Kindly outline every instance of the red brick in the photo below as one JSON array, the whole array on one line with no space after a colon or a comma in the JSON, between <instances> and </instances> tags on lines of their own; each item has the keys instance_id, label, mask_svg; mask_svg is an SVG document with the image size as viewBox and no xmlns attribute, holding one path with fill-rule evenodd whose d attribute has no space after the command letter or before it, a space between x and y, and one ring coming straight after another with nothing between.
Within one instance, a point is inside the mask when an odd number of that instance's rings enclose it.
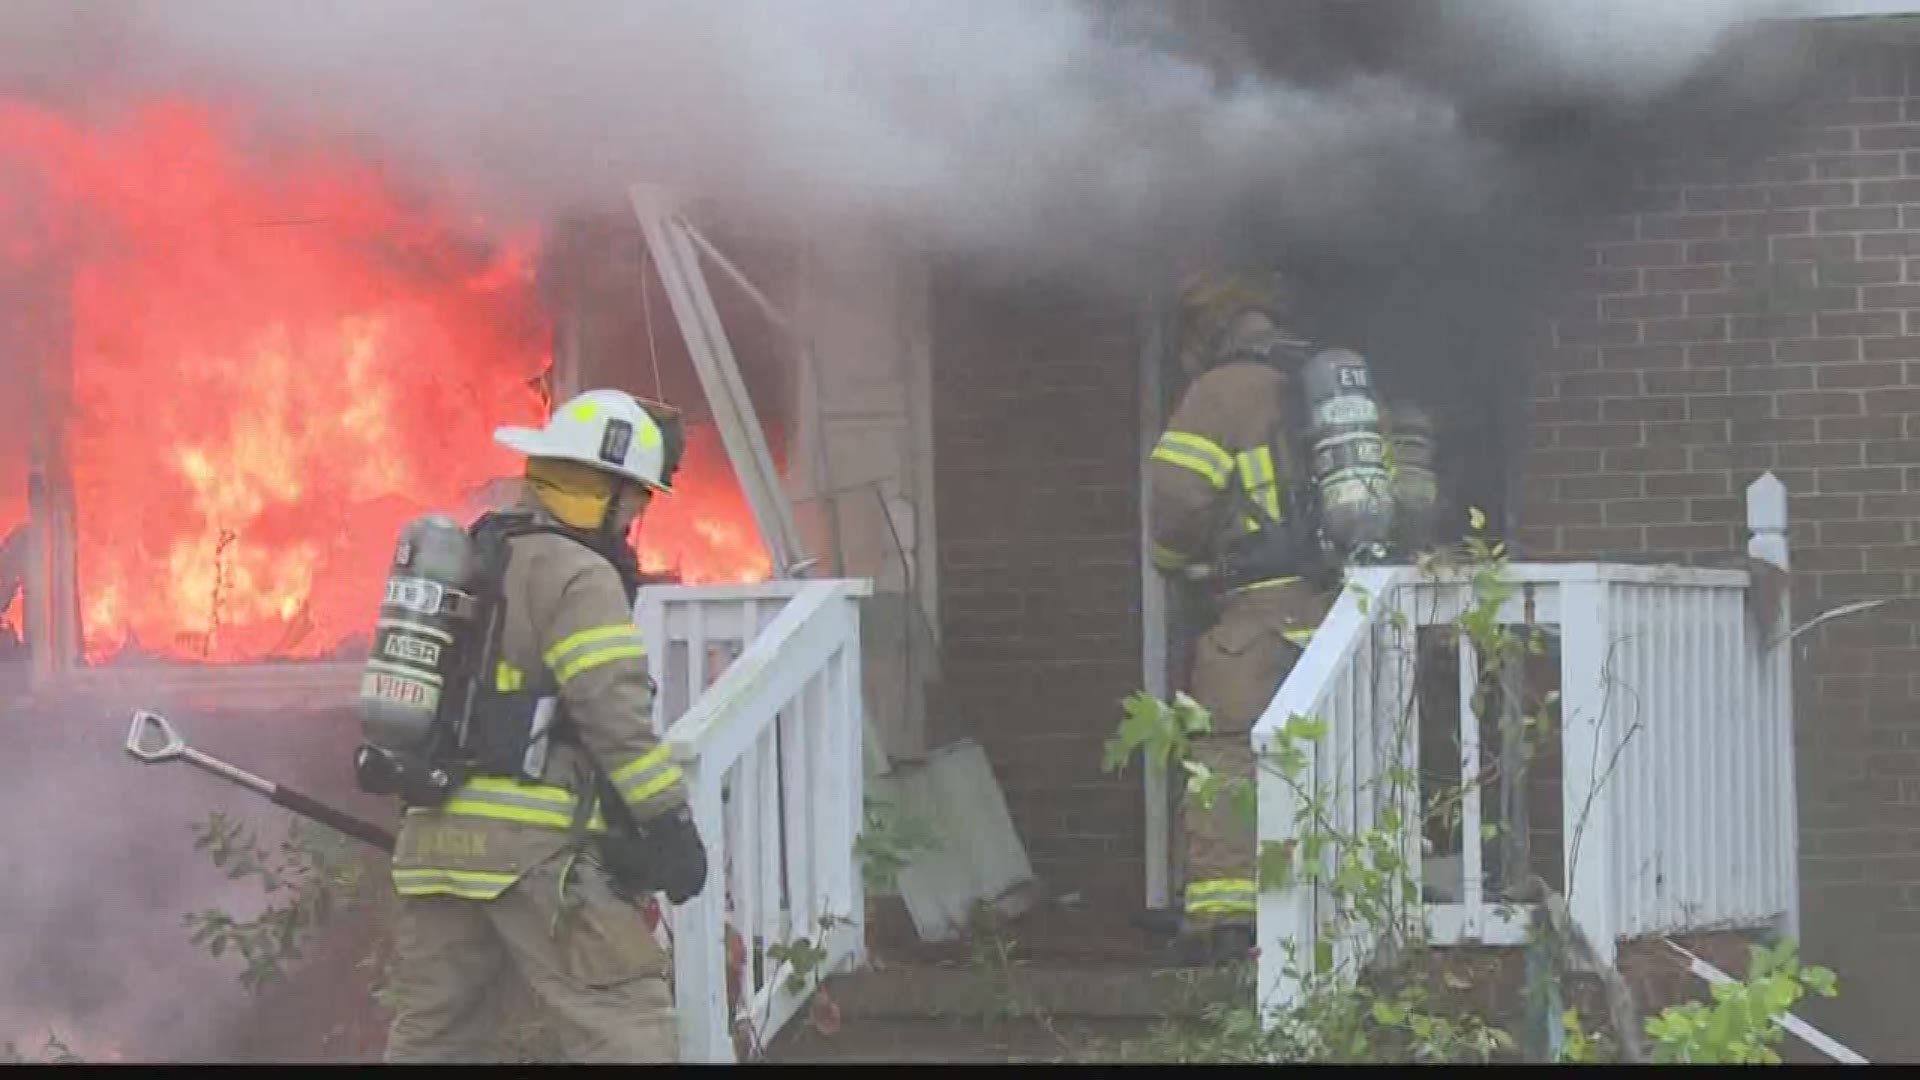
<instances>
[{"instance_id":1,"label":"red brick","mask_svg":"<svg viewBox=\"0 0 1920 1080\"><path fill-rule=\"evenodd\" d=\"M1686 188L1683 198L1683 204L1688 211L1700 212L1765 209L1769 204L1766 188L1756 186L1701 185Z\"/></svg>"},{"instance_id":2,"label":"red brick","mask_svg":"<svg viewBox=\"0 0 1920 1080\"><path fill-rule=\"evenodd\" d=\"M1902 437L1905 432L1905 422L1898 416L1889 417L1880 416L1861 418L1823 418L1818 422L1817 438L1824 440L1873 440Z\"/></svg>"},{"instance_id":3,"label":"red brick","mask_svg":"<svg viewBox=\"0 0 1920 1080\"><path fill-rule=\"evenodd\" d=\"M1861 289L1861 308L1870 310L1879 309L1920 307L1920 285L1902 285L1889 285L1869 286Z\"/></svg>"},{"instance_id":4,"label":"red brick","mask_svg":"<svg viewBox=\"0 0 1920 1080\"><path fill-rule=\"evenodd\" d=\"M1870 464L1905 465L1920 462L1920 439L1903 439L1892 441L1879 441L1863 444L1865 463Z\"/></svg>"},{"instance_id":5,"label":"red brick","mask_svg":"<svg viewBox=\"0 0 1920 1080\"><path fill-rule=\"evenodd\" d=\"M1756 473L1772 468L1775 463L1777 447L1764 444L1742 444L1744 445L1698 446L1688 449L1688 467L1696 472L1735 469Z\"/></svg>"},{"instance_id":6,"label":"red brick","mask_svg":"<svg viewBox=\"0 0 1920 1080\"><path fill-rule=\"evenodd\" d=\"M1903 333L1904 323L1899 313L1887 311L1821 313L1816 316L1817 335L1824 337L1887 337L1898 336Z\"/></svg>"},{"instance_id":7,"label":"red brick","mask_svg":"<svg viewBox=\"0 0 1920 1080\"><path fill-rule=\"evenodd\" d=\"M1595 346L1562 346L1545 349L1548 364L1554 371L1569 372L1590 370L1599 366L1600 350Z\"/></svg>"},{"instance_id":8,"label":"red brick","mask_svg":"<svg viewBox=\"0 0 1920 1080\"><path fill-rule=\"evenodd\" d=\"M1870 415L1886 415L1915 413L1920 412L1920 388L1903 388L1878 390L1867 397L1866 410Z\"/></svg>"},{"instance_id":9,"label":"red brick","mask_svg":"<svg viewBox=\"0 0 1920 1080\"><path fill-rule=\"evenodd\" d=\"M1857 186L1858 204L1863 207L1884 204L1896 204L1920 202L1920 179L1887 179L1862 180Z\"/></svg>"},{"instance_id":10,"label":"red brick","mask_svg":"<svg viewBox=\"0 0 1920 1080\"><path fill-rule=\"evenodd\" d=\"M1750 290L1685 293L1684 310L1686 315L1695 317L1740 314L1758 314L1768 310L1769 302L1767 297L1758 292ZM1682 314L1677 310L1669 312L1648 312L1644 317ZM1663 299L1674 301L1674 306L1678 309L1681 297L1668 294ZM1655 340L1649 327L1649 340ZM1633 299L1654 299L1654 297Z\"/></svg>"},{"instance_id":11,"label":"red brick","mask_svg":"<svg viewBox=\"0 0 1920 1080\"><path fill-rule=\"evenodd\" d=\"M1898 151L1873 154L1858 154L1825 156L1814 159L1816 176L1825 179L1862 179L1898 176L1902 174L1902 156Z\"/></svg>"},{"instance_id":12,"label":"red brick","mask_svg":"<svg viewBox=\"0 0 1920 1080\"><path fill-rule=\"evenodd\" d=\"M1655 525L1647 527L1645 541L1648 548L1655 550L1672 551L1710 552L1730 550L1735 546L1735 530L1731 524L1688 524L1684 525Z\"/></svg>"},{"instance_id":13,"label":"red brick","mask_svg":"<svg viewBox=\"0 0 1920 1080\"><path fill-rule=\"evenodd\" d=\"M1639 319L1673 317L1682 315L1694 298L1675 294L1651 294L1641 295L1605 297L1600 302L1600 316L1606 320Z\"/></svg>"},{"instance_id":14,"label":"red brick","mask_svg":"<svg viewBox=\"0 0 1920 1080\"><path fill-rule=\"evenodd\" d=\"M1607 267L1668 267L1685 265L1692 260L1685 260L1685 251L1679 242L1669 241L1654 241L1599 245L1601 265Z\"/></svg>"},{"instance_id":15,"label":"red brick","mask_svg":"<svg viewBox=\"0 0 1920 1080\"><path fill-rule=\"evenodd\" d=\"M1594 295L1615 295L1636 294L1641 292L1641 275L1645 272L1638 268L1608 268L1591 267L1581 269L1579 291Z\"/></svg>"},{"instance_id":16,"label":"red brick","mask_svg":"<svg viewBox=\"0 0 1920 1080\"><path fill-rule=\"evenodd\" d=\"M1900 522L1878 521L1826 521L1819 524L1820 542L1824 545L1854 545L1905 544L1905 525Z\"/></svg>"},{"instance_id":17,"label":"red brick","mask_svg":"<svg viewBox=\"0 0 1920 1080\"><path fill-rule=\"evenodd\" d=\"M1893 518L1907 520L1920 517L1920 494L1883 494L1867 495L1862 498L1859 516L1870 519Z\"/></svg>"},{"instance_id":18,"label":"red brick","mask_svg":"<svg viewBox=\"0 0 1920 1080\"><path fill-rule=\"evenodd\" d=\"M1848 127L1897 123L1901 118L1901 103L1896 100L1860 100L1856 98L1843 98L1817 102L1810 106L1807 123L1830 127Z\"/></svg>"},{"instance_id":19,"label":"red brick","mask_svg":"<svg viewBox=\"0 0 1920 1080\"><path fill-rule=\"evenodd\" d=\"M1774 340L1785 338L1811 338L1815 336L1816 325L1814 316L1803 314L1779 314L1758 316L1734 317L1730 319L1730 339L1735 340L1763 340L1770 343Z\"/></svg>"},{"instance_id":20,"label":"red brick","mask_svg":"<svg viewBox=\"0 0 1920 1080\"><path fill-rule=\"evenodd\" d=\"M1756 263L1765 261L1768 257L1766 238L1754 237L1738 237L1720 240L1691 241L1686 243L1683 260L1668 265L1699 265L1715 263Z\"/></svg>"},{"instance_id":21,"label":"red brick","mask_svg":"<svg viewBox=\"0 0 1920 1080\"><path fill-rule=\"evenodd\" d=\"M1606 422L1652 420L1683 420L1688 418L1689 399L1681 397L1658 397L1637 396L1602 399L1601 404L1601 419ZM1716 400L1711 398L1695 400Z\"/></svg>"},{"instance_id":22,"label":"red brick","mask_svg":"<svg viewBox=\"0 0 1920 1080\"><path fill-rule=\"evenodd\" d=\"M1728 281L1726 270L1718 265L1674 268L1650 268L1638 272L1643 275L1644 289L1649 292L1663 292L1714 289L1723 287ZM1916 241L1914 254L1920 254L1920 241Z\"/></svg>"},{"instance_id":23,"label":"red brick","mask_svg":"<svg viewBox=\"0 0 1920 1080\"><path fill-rule=\"evenodd\" d=\"M1858 147L1864 151L1901 150L1920 147L1920 124L1869 127L1861 129L1858 134Z\"/></svg>"},{"instance_id":24,"label":"red brick","mask_svg":"<svg viewBox=\"0 0 1920 1080\"><path fill-rule=\"evenodd\" d=\"M1561 446L1573 448L1592 448L1623 447L1641 445L1644 440L1638 423L1599 423L1595 424L1559 424Z\"/></svg>"},{"instance_id":25,"label":"red brick","mask_svg":"<svg viewBox=\"0 0 1920 1080\"><path fill-rule=\"evenodd\" d=\"M1536 450L1527 451L1523 463L1524 471L1530 475L1543 476L1556 476L1583 475L1599 471L1602 466L1602 455L1598 450L1576 449Z\"/></svg>"},{"instance_id":26,"label":"red brick","mask_svg":"<svg viewBox=\"0 0 1920 1080\"><path fill-rule=\"evenodd\" d=\"M1608 369L1637 370L1679 368L1686 364L1687 352L1684 347L1672 345L1652 346L1608 346L1601 351L1600 365Z\"/></svg>"},{"instance_id":27,"label":"red brick","mask_svg":"<svg viewBox=\"0 0 1920 1080\"><path fill-rule=\"evenodd\" d=\"M1904 545L1899 546L1871 548L1865 550L1864 569L1870 572L1898 570L1902 571L1920 569L1920 546ZM1912 663L1908 658L1902 657L1903 665Z\"/></svg>"},{"instance_id":28,"label":"red brick","mask_svg":"<svg viewBox=\"0 0 1920 1080\"><path fill-rule=\"evenodd\" d=\"M1724 392L1729 386L1729 369L1700 369L1679 371L1649 371L1641 373L1639 377L1644 392L1650 394L1679 394Z\"/></svg>"},{"instance_id":29,"label":"red brick","mask_svg":"<svg viewBox=\"0 0 1920 1080\"><path fill-rule=\"evenodd\" d=\"M1687 240L1716 238L1724 235L1726 220L1723 215L1711 213L1688 213L1684 214L1650 214L1639 217L1639 239L1650 241L1665 240ZM1808 203L1807 205L1836 205L1823 203Z\"/></svg>"},{"instance_id":30,"label":"red brick","mask_svg":"<svg viewBox=\"0 0 1920 1080\"><path fill-rule=\"evenodd\" d=\"M1574 399L1570 400L1545 400L1532 402L1530 416L1538 423L1596 422L1601 418L1598 399Z\"/></svg>"},{"instance_id":31,"label":"red brick","mask_svg":"<svg viewBox=\"0 0 1920 1080\"><path fill-rule=\"evenodd\" d=\"M1879 363L1835 364L1821 365L1817 371L1817 385L1824 389L1831 388L1863 388L1901 385L1904 378L1904 366L1896 362L1877 362Z\"/></svg>"},{"instance_id":32,"label":"red brick","mask_svg":"<svg viewBox=\"0 0 1920 1080\"><path fill-rule=\"evenodd\" d=\"M1819 593L1822 597L1834 599L1850 599L1873 596L1898 595L1904 588L1903 574L1889 572L1874 573L1833 573L1816 575ZM1904 684L1898 692L1905 694Z\"/></svg>"},{"instance_id":33,"label":"red brick","mask_svg":"<svg viewBox=\"0 0 1920 1080\"><path fill-rule=\"evenodd\" d=\"M1647 445L1670 445L1681 446L1698 443L1708 444L1726 441L1728 436L1727 422L1722 420L1699 420L1672 422L1648 422L1644 425Z\"/></svg>"},{"instance_id":34,"label":"red brick","mask_svg":"<svg viewBox=\"0 0 1920 1080\"><path fill-rule=\"evenodd\" d=\"M1745 518L1745 504L1742 498L1694 498L1687 500L1688 514L1687 520L1697 523L1742 522Z\"/></svg>"},{"instance_id":35,"label":"red brick","mask_svg":"<svg viewBox=\"0 0 1920 1080\"><path fill-rule=\"evenodd\" d=\"M1730 492L1730 477L1724 472L1704 472L1700 473L1666 474L1651 475L1644 478L1644 493L1649 497L1724 496Z\"/></svg>"},{"instance_id":36,"label":"red brick","mask_svg":"<svg viewBox=\"0 0 1920 1080\"><path fill-rule=\"evenodd\" d=\"M1563 543L1565 551L1604 554L1609 553L1624 554L1644 550L1644 529L1637 527L1608 526L1604 527L1571 527L1562 530Z\"/></svg>"},{"instance_id":37,"label":"red brick","mask_svg":"<svg viewBox=\"0 0 1920 1080\"><path fill-rule=\"evenodd\" d=\"M1573 501L1594 501L1620 498L1637 497L1642 493L1643 478L1637 474L1594 474L1582 476L1564 476L1556 481L1558 499Z\"/></svg>"},{"instance_id":38,"label":"red brick","mask_svg":"<svg viewBox=\"0 0 1920 1080\"><path fill-rule=\"evenodd\" d=\"M1816 231L1827 233L1858 232L1878 232L1885 229L1898 229L1901 223L1900 208L1896 206L1863 206L1842 210L1816 210L1813 216L1813 226Z\"/></svg>"},{"instance_id":39,"label":"red brick","mask_svg":"<svg viewBox=\"0 0 1920 1080\"><path fill-rule=\"evenodd\" d=\"M1851 495L1817 495L1790 491L1790 518L1819 521L1848 520L1862 518L1864 509L1862 497Z\"/></svg>"},{"instance_id":40,"label":"red brick","mask_svg":"<svg viewBox=\"0 0 1920 1080\"><path fill-rule=\"evenodd\" d=\"M1820 281L1827 285L1869 285L1897 283L1904 279L1904 264L1897 259L1877 259L1857 262L1831 262L1818 264Z\"/></svg>"},{"instance_id":41,"label":"red brick","mask_svg":"<svg viewBox=\"0 0 1920 1080\"><path fill-rule=\"evenodd\" d=\"M1858 257L1860 248L1859 238L1852 236L1776 236L1769 243L1769 250L1776 261L1784 262L1796 259L1804 259L1815 262L1843 262Z\"/></svg>"},{"instance_id":42,"label":"red brick","mask_svg":"<svg viewBox=\"0 0 1920 1080\"><path fill-rule=\"evenodd\" d=\"M1768 262L1764 264L1732 266L1728 268L1728 282L1732 287L1769 293L1817 288L1819 284L1817 269L1821 264L1809 260Z\"/></svg>"},{"instance_id":43,"label":"red brick","mask_svg":"<svg viewBox=\"0 0 1920 1080\"><path fill-rule=\"evenodd\" d=\"M1903 360L1920 359L1920 336L1910 337L1880 338L1867 340L1862 343L1862 356L1868 360Z\"/></svg>"},{"instance_id":44,"label":"red brick","mask_svg":"<svg viewBox=\"0 0 1920 1080\"><path fill-rule=\"evenodd\" d=\"M1699 396L1686 400L1685 419L1703 420L1754 419L1774 416L1774 397L1768 393L1728 394Z\"/></svg>"},{"instance_id":45,"label":"red brick","mask_svg":"<svg viewBox=\"0 0 1920 1080\"><path fill-rule=\"evenodd\" d=\"M1761 366L1732 369L1731 389L1737 392L1766 392L1799 389L1810 389L1813 385L1813 368L1805 365L1781 365L1777 366Z\"/></svg>"},{"instance_id":46,"label":"red brick","mask_svg":"<svg viewBox=\"0 0 1920 1080\"><path fill-rule=\"evenodd\" d=\"M1714 367L1740 365L1764 365L1772 362L1774 345L1771 341L1756 340L1697 344L1688 347L1687 356L1690 367Z\"/></svg>"},{"instance_id":47,"label":"red brick","mask_svg":"<svg viewBox=\"0 0 1920 1080\"><path fill-rule=\"evenodd\" d=\"M1863 464L1862 443L1808 443L1783 445L1777 448L1777 460L1779 465L1786 468L1807 468L1858 465Z\"/></svg>"},{"instance_id":48,"label":"red brick","mask_svg":"<svg viewBox=\"0 0 1920 1080\"><path fill-rule=\"evenodd\" d=\"M1852 468L1823 468L1818 471L1819 492L1835 494L1900 492L1906 488L1903 470L1895 466Z\"/></svg>"},{"instance_id":49,"label":"red brick","mask_svg":"<svg viewBox=\"0 0 1920 1080\"><path fill-rule=\"evenodd\" d=\"M1668 444L1633 448L1617 448L1605 450L1603 459L1593 467L1602 468L1609 472L1632 472L1637 473L1680 472L1687 468L1688 456L1687 447Z\"/></svg>"},{"instance_id":50,"label":"red brick","mask_svg":"<svg viewBox=\"0 0 1920 1080\"><path fill-rule=\"evenodd\" d=\"M1636 393L1639 388L1639 376L1629 371L1602 371L1567 375L1560 378L1560 392L1563 397L1574 398L1627 395Z\"/></svg>"},{"instance_id":51,"label":"red brick","mask_svg":"<svg viewBox=\"0 0 1920 1080\"><path fill-rule=\"evenodd\" d=\"M1578 344L1622 345L1638 344L1641 340L1639 323L1621 321L1617 322L1589 323L1559 322L1555 324L1556 342L1561 345Z\"/></svg>"},{"instance_id":52,"label":"red brick","mask_svg":"<svg viewBox=\"0 0 1920 1080\"><path fill-rule=\"evenodd\" d=\"M1864 235L1860 239L1860 257L1869 258L1920 256L1920 232L1895 232Z\"/></svg>"},{"instance_id":53,"label":"red brick","mask_svg":"<svg viewBox=\"0 0 1920 1080\"><path fill-rule=\"evenodd\" d=\"M1832 391L1781 392L1778 401L1779 415L1784 418L1813 416L1858 415L1862 410L1861 395L1854 392Z\"/></svg>"},{"instance_id":54,"label":"red brick","mask_svg":"<svg viewBox=\"0 0 1920 1080\"><path fill-rule=\"evenodd\" d=\"M1817 440L1817 422L1810 418L1771 419L1731 421L1730 441L1737 443L1772 443L1811 442Z\"/></svg>"},{"instance_id":55,"label":"red brick","mask_svg":"<svg viewBox=\"0 0 1920 1080\"><path fill-rule=\"evenodd\" d=\"M1849 207L1865 201L1858 198L1859 191L1868 187L1867 183L1856 184L1850 181L1817 181L1802 183L1790 183L1769 187L1767 205L1773 208ZM1899 183L1901 181L1874 181L1870 184ZM1898 202L1903 200L1882 198L1879 202Z\"/></svg>"},{"instance_id":56,"label":"red brick","mask_svg":"<svg viewBox=\"0 0 1920 1080\"><path fill-rule=\"evenodd\" d=\"M1793 210L1773 209L1771 210L1730 212L1724 215L1728 237L1791 235L1806 234L1813 231L1813 214L1811 210Z\"/></svg>"}]
</instances>

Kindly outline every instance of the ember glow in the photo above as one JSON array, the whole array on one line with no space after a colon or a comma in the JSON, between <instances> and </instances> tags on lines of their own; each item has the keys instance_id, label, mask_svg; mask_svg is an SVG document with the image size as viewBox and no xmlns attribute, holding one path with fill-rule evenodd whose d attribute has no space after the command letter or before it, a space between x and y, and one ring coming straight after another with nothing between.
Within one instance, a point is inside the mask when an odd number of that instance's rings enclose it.
<instances>
[{"instance_id":1,"label":"ember glow","mask_svg":"<svg viewBox=\"0 0 1920 1080\"><path fill-rule=\"evenodd\" d=\"M365 640L396 531L415 513L456 509L490 479L519 473L520 459L490 439L498 424L539 424L544 414L537 379L549 362L551 332L532 285L535 235L482 242L486 230L408 197L350 154L312 139L276 145L271 161L243 152L225 118L192 103L154 103L113 124L84 127L36 106L0 100L0 193L28 191L36 229L29 235L5 235L5 224L26 219L0 207L0 254L14 269L68 267L73 405L65 426L77 506L79 576L86 657L96 662L129 652L208 662L323 657ZM711 556L722 563L682 567L708 580L750 580L766 573L698 515L713 505L695 496L677 508L706 546L680 545L688 562Z\"/></svg>"}]
</instances>

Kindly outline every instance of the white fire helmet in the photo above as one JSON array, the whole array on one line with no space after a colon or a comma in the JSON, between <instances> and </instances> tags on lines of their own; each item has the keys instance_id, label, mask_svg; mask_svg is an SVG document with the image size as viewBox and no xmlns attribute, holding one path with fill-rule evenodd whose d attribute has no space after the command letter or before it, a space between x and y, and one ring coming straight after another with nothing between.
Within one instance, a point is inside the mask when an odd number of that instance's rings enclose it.
<instances>
[{"instance_id":1,"label":"white fire helmet","mask_svg":"<svg viewBox=\"0 0 1920 1080\"><path fill-rule=\"evenodd\" d=\"M543 430L512 426L497 428L493 436L498 443L530 457L541 457L577 462L626 478L663 493L672 490L662 479L665 449L661 428L640 403L630 395L617 390L599 389L582 393L554 410Z\"/></svg>"}]
</instances>

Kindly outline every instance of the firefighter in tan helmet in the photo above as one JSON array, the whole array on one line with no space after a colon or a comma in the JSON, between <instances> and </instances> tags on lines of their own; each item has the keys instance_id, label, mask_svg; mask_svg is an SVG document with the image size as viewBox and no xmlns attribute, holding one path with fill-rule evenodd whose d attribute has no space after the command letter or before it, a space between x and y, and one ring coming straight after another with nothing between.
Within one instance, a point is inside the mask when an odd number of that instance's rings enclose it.
<instances>
[{"instance_id":1,"label":"firefighter in tan helmet","mask_svg":"<svg viewBox=\"0 0 1920 1080\"><path fill-rule=\"evenodd\" d=\"M437 776L463 768L449 795L408 801L391 868L401 905L395 935L397 1008L386 1051L388 1061L483 1061L493 1053L504 987L517 976L534 990L568 1059L668 1063L679 1056L667 958L630 900L659 887L676 903L698 890L706 875L704 848L688 814L683 778L650 724L654 689L631 608L638 570L625 537L654 494L667 492L675 449L650 410L624 392L596 389L558 407L544 429L501 428L496 441L526 455L524 495L515 510L481 518L473 535L498 527L503 566L489 595L498 597L497 645L485 664L489 707L473 709L475 735L459 765L427 766ZM529 737L522 701L551 703L531 713L535 734Z\"/></svg>"},{"instance_id":2,"label":"firefighter in tan helmet","mask_svg":"<svg viewBox=\"0 0 1920 1080\"><path fill-rule=\"evenodd\" d=\"M1289 488L1296 483L1285 396L1295 391L1289 376L1313 347L1288 332L1282 282L1271 274L1190 275L1181 288L1180 358L1191 381L1149 458L1152 557L1158 569L1194 587L1211 601L1211 622L1194 644L1190 673L1191 695L1212 714L1212 730L1191 741L1190 758L1226 779L1254 779L1250 731L1300 654L1327 607L1324 589L1313 581ZM1177 950L1187 963L1221 962L1245 955L1253 944L1255 901L1255 831L1223 797L1211 813L1187 806L1182 827L1186 858L1182 929Z\"/></svg>"}]
</instances>

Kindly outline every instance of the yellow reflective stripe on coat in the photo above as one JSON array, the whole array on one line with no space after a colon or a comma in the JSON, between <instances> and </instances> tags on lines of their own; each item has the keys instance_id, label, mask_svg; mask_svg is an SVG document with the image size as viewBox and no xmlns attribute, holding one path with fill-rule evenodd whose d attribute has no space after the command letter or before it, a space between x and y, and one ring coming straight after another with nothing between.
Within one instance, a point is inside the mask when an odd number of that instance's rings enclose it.
<instances>
[{"instance_id":1,"label":"yellow reflective stripe on coat","mask_svg":"<svg viewBox=\"0 0 1920 1080\"><path fill-rule=\"evenodd\" d=\"M524 684L524 672L505 661L499 661L496 671L495 690L502 692L514 692L520 690Z\"/></svg>"},{"instance_id":2,"label":"yellow reflective stripe on coat","mask_svg":"<svg viewBox=\"0 0 1920 1080\"><path fill-rule=\"evenodd\" d=\"M1277 521L1282 519L1283 513L1273 456L1269 447L1262 446L1236 455L1236 465L1243 487L1256 505Z\"/></svg>"},{"instance_id":3,"label":"yellow reflective stripe on coat","mask_svg":"<svg viewBox=\"0 0 1920 1080\"><path fill-rule=\"evenodd\" d=\"M637 805L657 796L682 779L683 773L670 759L668 747L663 744L613 771L608 778L626 802Z\"/></svg>"},{"instance_id":4,"label":"yellow reflective stripe on coat","mask_svg":"<svg viewBox=\"0 0 1920 1080\"><path fill-rule=\"evenodd\" d=\"M1181 552L1157 543L1151 545L1151 558L1153 563L1162 569L1175 570L1185 567L1195 560Z\"/></svg>"},{"instance_id":5,"label":"yellow reflective stripe on coat","mask_svg":"<svg viewBox=\"0 0 1920 1080\"><path fill-rule=\"evenodd\" d=\"M644 659L645 653L640 641L638 628L629 622L590 628L568 636L543 653L543 660L554 673L556 681L563 685L580 674L614 661L624 659Z\"/></svg>"},{"instance_id":6,"label":"yellow reflective stripe on coat","mask_svg":"<svg viewBox=\"0 0 1920 1080\"><path fill-rule=\"evenodd\" d=\"M1206 478L1215 490L1225 488L1232 473L1233 465L1232 457L1218 445L1200 436L1184 432L1168 431L1161 436L1150 455L1152 459L1187 468Z\"/></svg>"},{"instance_id":7,"label":"yellow reflective stripe on coat","mask_svg":"<svg viewBox=\"0 0 1920 1080\"><path fill-rule=\"evenodd\" d=\"M1186 911L1197 914L1243 914L1255 911L1257 894L1255 883L1247 879L1217 879L1190 883L1186 890Z\"/></svg>"},{"instance_id":8,"label":"yellow reflective stripe on coat","mask_svg":"<svg viewBox=\"0 0 1920 1080\"><path fill-rule=\"evenodd\" d=\"M561 829L571 828L578 801L568 789L550 785L520 783L512 779L496 777L477 777L467 781L449 801L436 808L412 807L407 813L441 813L453 816L507 821ZM589 831L605 830L604 820L597 809L586 824Z\"/></svg>"},{"instance_id":9,"label":"yellow reflective stripe on coat","mask_svg":"<svg viewBox=\"0 0 1920 1080\"><path fill-rule=\"evenodd\" d=\"M497 898L518 880L520 873L439 869L435 868L394 868L391 873L397 893L407 896L448 895L463 899L490 900Z\"/></svg>"},{"instance_id":10,"label":"yellow reflective stripe on coat","mask_svg":"<svg viewBox=\"0 0 1920 1080\"><path fill-rule=\"evenodd\" d=\"M638 642L638 628L631 623L622 622L586 629L567 636L553 646L544 653L542 659L549 667L555 667L565 655L584 646L610 640L618 639L624 642Z\"/></svg>"}]
</instances>

